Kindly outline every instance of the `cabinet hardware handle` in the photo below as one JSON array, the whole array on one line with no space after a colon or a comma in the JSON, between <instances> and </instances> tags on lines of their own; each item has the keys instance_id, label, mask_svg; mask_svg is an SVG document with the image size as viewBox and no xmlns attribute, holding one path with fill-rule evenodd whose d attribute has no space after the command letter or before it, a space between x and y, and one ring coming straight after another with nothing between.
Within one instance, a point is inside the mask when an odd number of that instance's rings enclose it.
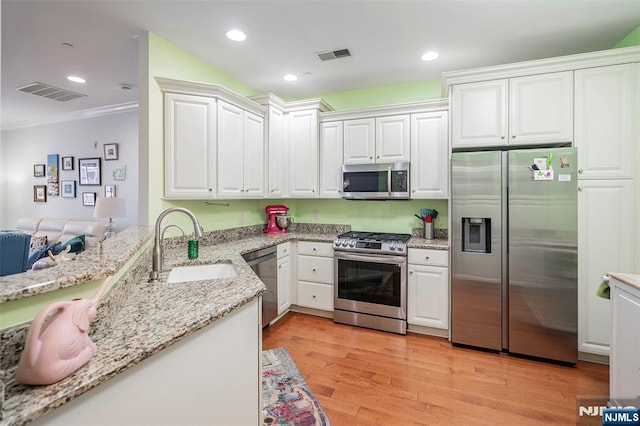
<instances>
[{"instance_id":1,"label":"cabinet hardware handle","mask_svg":"<svg viewBox=\"0 0 640 426\"><path fill-rule=\"evenodd\" d=\"M371 156L368 158L373 159L373 157Z\"/></svg>"},{"instance_id":2,"label":"cabinet hardware handle","mask_svg":"<svg viewBox=\"0 0 640 426\"><path fill-rule=\"evenodd\" d=\"M380 157L378 154L377 158L379 159Z\"/></svg>"},{"instance_id":3,"label":"cabinet hardware handle","mask_svg":"<svg viewBox=\"0 0 640 426\"><path fill-rule=\"evenodd\" d=\"M317 295L312 295L312 299L313 297L315 300L316 296Z\"/></svg>"},{"instance_id":4,"label":"cabinet hardware handle","mask_svg":"<svg viewBox=\"0 0 640 426\"><path fill-rule=\"evenodd\" d=\"M501 139L505 139L505 138L504 134L502 137L501 135Z\"/></svg>"},{"instance_id":5,"label":"cabinet hardware handle","mask_svg":"<svg viewBox=\"0 0 640 426\"><path fill-rule=\"evenodd\" d=\"M209 188L208 191L211 192L212 192L212 188Z\"/></svg>"},{"instance_id":6,"label":"cabinet hardware handle","mask_svg":"<svg viewBox=\"0 0 640 426\"><path fill-rule=\"evenodd\" d=\"M410 270L410 274L413 274L415 272L412 270Z\"/></svg>"},{"instance_id":7,"label":"cabinet hardware handle","mask_svg":"<svg viewBox=\"0 0 640 426\"><path fill-rule=\"evenodd\" d=\"M316 251L316 250L315 246L312 250L315 251Z\"/></svg>"},{"instance_id":8,"label":"cabinet hardware handle","mask_svg":"<svg viewBox=\"0 0 640 426\"><path fill-rule=\"evenodd\" d=\"M278 268L281 269L282 267L282 265L279 265Z\"/></svg>"},{"instance_id":9,"label":"cabinet hardware handle","mask_svg":"<svg viewBox=\"0 0 640 426\"><path fill-rule=\"evenodd\" d=\"M315 272L316 272L316 268L312 268L312 271Z\"/></svg>"},{"instance_id":10,"label":"cabinet hardware handle","mask_svg":"<svg viewBox=\"0 0 640 426\"><path fill-rule=\"evenodd\" d=\"M429 256L425 256L425 260L429 260L431 258Z\"/></svg>"},{"instance_id":11,"label":"cabinet hardware handle","mask_svg":"<svg viewBox=\"0 0 640 426\"><path fill-rule=\"evenodd\" d=\"M516 137L516 135L513 135L512 138L515 139Z\"/></svg>"},{"instance_id":12,"label":"cabinet hardware handle","mask_svg":"<svg viewBox=\"0 0 640 426\"><path fill-rule=\"evenodd\" d=\"M582 192L583 188L582 187L578 187L578 191L581 192Z\"/></svg>"},{"instance_id":13,"label":"cabinet hardware handle","mask_svg":"<svg viewBox=\"0 0 640 426\"><path fill-rule=\"evenodd\" d=\"M578 169L578 173L581 174L583 173L583 169Z\"/></svg>"}]
</instances>

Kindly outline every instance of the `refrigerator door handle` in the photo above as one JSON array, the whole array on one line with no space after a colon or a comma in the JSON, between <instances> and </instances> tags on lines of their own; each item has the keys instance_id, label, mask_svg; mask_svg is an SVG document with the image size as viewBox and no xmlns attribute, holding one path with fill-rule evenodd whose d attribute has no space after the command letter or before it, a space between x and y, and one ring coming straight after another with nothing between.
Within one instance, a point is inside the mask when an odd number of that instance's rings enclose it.
<instances>
[{"instance_id":1,"label":"refrigerator door handle","mask_svg":"<svg viewBox=\"0 0 640 426\"><path fill-rule=\"evenodd\" d=\"M501 209L502 222L501 231L501 274L502 280L501 284L502 324L502 348L508 350L509 346L509 290L508 251L509 247L508 242L508 230L509 226L508 205L509 188L508 184L509 180L508 156L508 152L502 152L502 175L501 196L502 200Z\"/></svg>"}]
</instances>

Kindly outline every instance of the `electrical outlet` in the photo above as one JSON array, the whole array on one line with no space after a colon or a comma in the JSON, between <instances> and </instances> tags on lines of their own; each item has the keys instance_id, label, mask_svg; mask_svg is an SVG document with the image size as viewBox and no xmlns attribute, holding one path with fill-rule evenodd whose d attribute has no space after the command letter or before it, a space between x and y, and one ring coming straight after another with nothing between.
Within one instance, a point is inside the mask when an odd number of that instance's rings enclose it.
<instances>
[{"instance_id":1,"label":"electrical outlet","mask_svg":"<svg viewBox=\"0 0 640 426\"><path fill-rule=\"evenodd\" d=\"M313 219L315 220L319 220L319 210L313 210Z\"/></svg>"},{"instance_id":2,"label":"electrical outlet","mask_svg":"<svg viewBox=\"0 0 640 426\"><path fill-rule=\"evenodd\" d=\"M242 210L240 213L240 223L243 223L244 221L244 213Z\"/></svg>"}]
</instances>

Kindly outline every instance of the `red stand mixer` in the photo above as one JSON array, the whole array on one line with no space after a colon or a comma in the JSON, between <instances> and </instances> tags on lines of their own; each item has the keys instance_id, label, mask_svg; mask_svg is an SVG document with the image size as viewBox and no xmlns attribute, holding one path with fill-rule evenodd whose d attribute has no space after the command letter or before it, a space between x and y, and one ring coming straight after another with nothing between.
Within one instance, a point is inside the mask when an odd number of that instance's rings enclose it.
<instances>
[{"instance_id":1,"label":"red stand mixer","mask_svg":"<svg viewBox=\"0 0 640 426\"><path fill-rule=\"evenodd\" d=\"M265 208L265 212L268 217L268 221L265 233L269 234L274 233L286 233L290 232L287 229L292 219L287 215L289 208L284 205L270 205ZM285 218L288 220L283 221Z\"/></svg>"}]
</instances>

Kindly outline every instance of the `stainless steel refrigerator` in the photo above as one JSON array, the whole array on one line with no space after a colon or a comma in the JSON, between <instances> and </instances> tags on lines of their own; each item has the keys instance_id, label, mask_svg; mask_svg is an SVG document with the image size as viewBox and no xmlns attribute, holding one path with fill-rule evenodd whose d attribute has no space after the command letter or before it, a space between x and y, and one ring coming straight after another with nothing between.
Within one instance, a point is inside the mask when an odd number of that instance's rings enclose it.
<instances>
[{"instance_id":1,"label":"stainless steel refrigerator","mask_svg":"<svg viewBox=\"0 0 640 426\"><path fill-rule=\"evenodd\" d=\"M577 159L576 148L536 148L505 151L460 152L452 153L452 175L451 336L454 343L498 350L572 363L577 363Z\"/></svg>"}]
</instances>

